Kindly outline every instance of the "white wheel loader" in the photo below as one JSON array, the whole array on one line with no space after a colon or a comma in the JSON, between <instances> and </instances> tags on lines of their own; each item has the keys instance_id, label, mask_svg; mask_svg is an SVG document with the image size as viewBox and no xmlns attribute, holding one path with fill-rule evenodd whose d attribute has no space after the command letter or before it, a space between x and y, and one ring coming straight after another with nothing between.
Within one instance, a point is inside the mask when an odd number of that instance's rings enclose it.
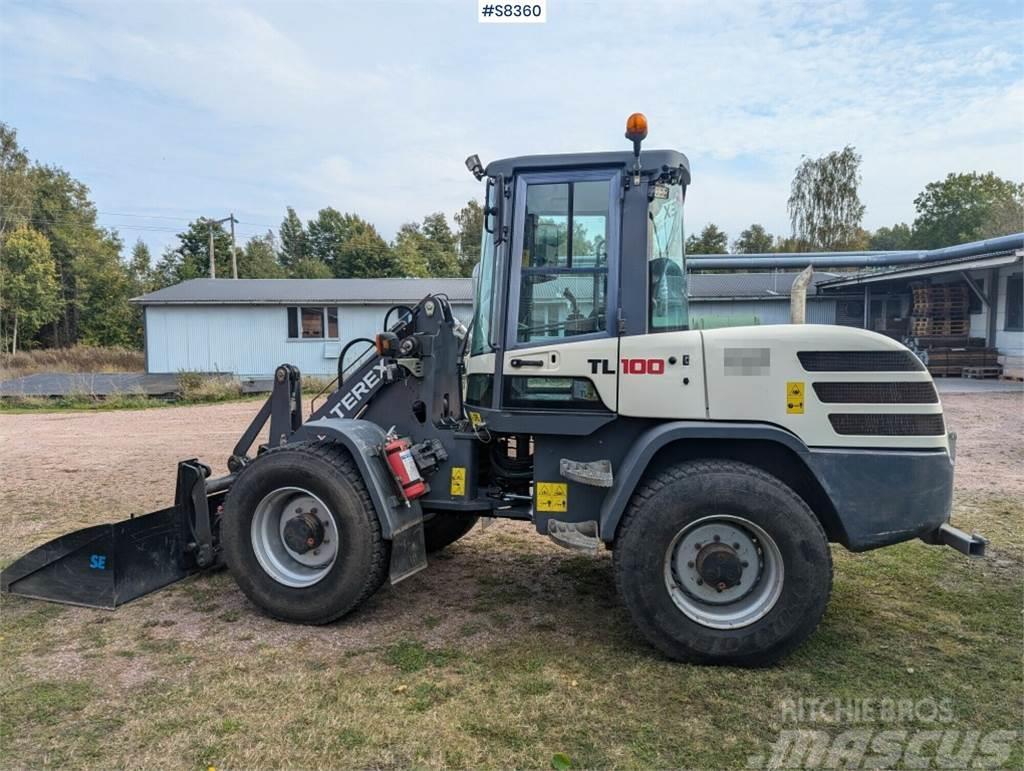
<instances>
[{"instance_id":1,"label":"white wheel loader","mask_svg":"<svg viewBox=\"0 0 1024 771\"><path fill-rule=\"evenodd\" d=\"M986 541L950 526L954 450L934 385L918 357L897 342L870 332L845 327L798 325L689 330L682 211L691 170L679 151L640 150L647 122L637 113L626 126L634 151L507 158L484 165L472 155L466 165L486 186L486 231L475 283L475 315L468 331L452 314L447 297L429 295L413 307L392 308L377 339L351 341L342 354L335 390L304 420L299 372L286 364L276 370L274 390L229 459L230 475L216 479L196 460L180 462L175 506L137 518L71 533L37 548L3 571L2 589L19 595L110 608L202 569L225 563L245 595L271 616L294 623L325 624L347 615L388 580L395 583L427 567L427 555L464 536L482 516L523 520L564 547L612 550L615 579L623 601L643 635L666 656L684 661L760 665L776 661L811 635L825 611L833 578L829 542L859 552L917 538L981 557ZM270 441L248 453L267 422Z\"/></svg>"}]
</instances>

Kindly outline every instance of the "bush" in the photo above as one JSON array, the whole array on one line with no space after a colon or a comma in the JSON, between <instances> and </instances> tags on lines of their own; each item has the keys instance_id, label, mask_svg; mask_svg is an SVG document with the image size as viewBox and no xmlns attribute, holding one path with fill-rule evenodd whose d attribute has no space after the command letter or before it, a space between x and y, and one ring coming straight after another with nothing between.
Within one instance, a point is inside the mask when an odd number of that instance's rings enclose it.
<instances>
[{"instance_id":1,"label":"bush","mask_svg":"<svg viewBox=\"0 0 1024 771\"><path fill-rule=\"evenodd\" d=\"M129 372L140 372L145 370L145 357L141 351L120 347L100 347L81 345L66 348L39 349L12 354L0 353L0 370L5 378L40 372L92 373Z\"/></svg>"},{"instance_id":2,"label":"bush","mask_svg":"<svg viewBox=\"0 0 1024 771\"><path fill-rule=\"evenodd\" d=\"M237 378L229 375L208 375L192 372L180 372L177 377L180 393L180 400L186 402L215 402L236 399L242 396L241 385Z\"/></svg>"}]
</instances>

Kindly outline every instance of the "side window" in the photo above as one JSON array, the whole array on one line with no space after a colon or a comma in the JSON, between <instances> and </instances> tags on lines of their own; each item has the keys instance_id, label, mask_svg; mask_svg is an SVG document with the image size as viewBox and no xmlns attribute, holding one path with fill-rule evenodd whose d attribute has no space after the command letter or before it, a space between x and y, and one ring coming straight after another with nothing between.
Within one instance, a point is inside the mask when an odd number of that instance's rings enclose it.
<instances>
[{"instance_id":1,"label":"side window","mask_svg":"<svg viewBox=\"0 0 1024 771\"><path fill-rule=\"evenodd\" d=\"M652 332L688 329L688 312L684 258L683 223L683 189L681 185L660 185L655 185L654 192L649 208L647 241L648 245L649 327Z\"/></svg>"},{"instance_id":2,"label":"side window","mask_svg":"<svg viewBox=\"0 0 1024 771\"><path fill-rule=\"evenodd\" d=\"M287 314L288 340L299 340L339 339L338 310L336 306L327 307L319 306L306 306L296 307L287 307Z\"/></svg>"},{"instance_id":3,"label":"side window","mask_svg":"<svg viewBox=\"0 0 1024 771\"><path fill-rule=\"evenodd\" d=\"M609 180L532 184L527 187L516 339L518 343L537 342L603 331L607 325L609 208Z\"/></svg>"}]
</instances>

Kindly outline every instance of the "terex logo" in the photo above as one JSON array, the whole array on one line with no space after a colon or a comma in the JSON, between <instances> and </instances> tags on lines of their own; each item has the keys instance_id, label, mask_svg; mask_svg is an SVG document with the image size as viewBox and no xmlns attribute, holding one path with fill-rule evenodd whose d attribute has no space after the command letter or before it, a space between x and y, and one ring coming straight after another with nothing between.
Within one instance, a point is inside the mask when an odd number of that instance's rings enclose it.
<instances>
[{"instance_id":1,"label":"terex logo","mask_svg":"<svg viewBox=\"0 0 1024 771\"><path fill-rule=\"evenodd\" d=\"M620 360L623 373L634 375L659 375L664 374L666 366L665 360L654 358L647 359L643 358L625 358ZM609 360L605 359L588 359L592 374L615 374L616 370L611 368Z\"/></svg>"},{"instance_id":2,"label":"terex logo","mask_svg":"<svg viewBox=\"0 0 1024 771\"><path fill-rule=\"evenodd\" d=\"M385 378L388 367L384 360L382 360L372 369L341 398L338 404L331 408L330 412L340 418L346 418L346 412L352 415L365 398L370 395Z\"/></svg>"}]
</instances>

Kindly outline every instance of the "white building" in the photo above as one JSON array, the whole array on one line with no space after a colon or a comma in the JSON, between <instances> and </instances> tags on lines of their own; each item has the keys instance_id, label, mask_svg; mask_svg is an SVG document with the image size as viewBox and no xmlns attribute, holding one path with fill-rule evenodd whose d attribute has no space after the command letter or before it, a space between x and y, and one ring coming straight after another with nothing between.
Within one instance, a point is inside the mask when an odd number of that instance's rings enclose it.
<instances>
[{"instance_id":1,"label":"white building","mask_svg":"<svg viewBox=\"0 0 1024 771\"><path fill-rule=\"evenodd\" d=\"M146 369L148 373L229 372L243 377L266 378L282 363L297 365L303 374L335 376L342 345L355 338L372 338L383 329L384 317L391 306L414 304L428 294L447 294L456 316L468 325L472 315L471 283L470 279L194 279L133 299L144 311ZM345 361L357 358L362 349L355 345Z\"/></svg>"}]
</instances>

